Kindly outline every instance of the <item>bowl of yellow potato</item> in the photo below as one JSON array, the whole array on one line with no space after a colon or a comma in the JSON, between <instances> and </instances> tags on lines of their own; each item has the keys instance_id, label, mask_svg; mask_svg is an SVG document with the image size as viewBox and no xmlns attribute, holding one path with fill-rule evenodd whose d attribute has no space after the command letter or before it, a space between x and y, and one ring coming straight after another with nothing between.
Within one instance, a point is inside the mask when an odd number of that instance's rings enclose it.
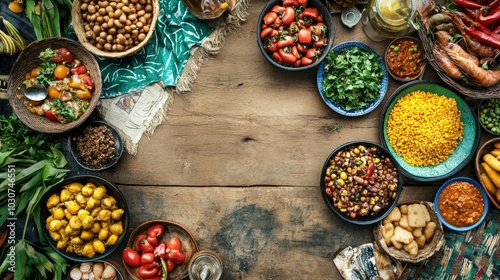
<instances>
[{"instance_id":1,"label":"bowl of yellow potato","mask_svg":"<svg viewBox=\"0 0 500 280\"><path fill-rule=\"evenodd\" d=\"M375 242L390 256L395 259L403 262L416 263L423 261L431 257L435 252L439 251L444 243L443 227L435 211L431 202L421 201L405 201L398 204L387 217L384 218L374 229Z\"/></svg>"},{"instance_id":2,"label":"bowl of yellow potato","mask_svg":"<svg viewBox=\"0 0 500 280\"><path fill-rule=\"evenodd\" d=\"M64 180L50 189L44 196L42 200L40 217L44 235L49 245L64 258L76 262L92 262L109 256L125 239L129 223L129 215L126 201L120 190L112 183L101 177L90 175L79 175Z\"/></svg>"},{"instance_id":3,"label":"bowl of yellow potato","mask_svg":"<svg viewBox=\"0 0 500 280\"><path fill-rule=\"evenodd\" d=\"M475 170L478 181L484 189L491 203L498 209L500 209L500 136L489 140L481 146L476 154L475 165Z\"/></svg>"}]
</instances>

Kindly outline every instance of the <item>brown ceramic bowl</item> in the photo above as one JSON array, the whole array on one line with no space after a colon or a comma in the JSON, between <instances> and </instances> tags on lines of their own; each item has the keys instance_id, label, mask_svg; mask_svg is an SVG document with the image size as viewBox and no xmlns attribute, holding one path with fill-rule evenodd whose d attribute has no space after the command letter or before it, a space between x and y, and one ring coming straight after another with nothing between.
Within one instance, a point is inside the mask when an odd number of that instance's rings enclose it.
<instances>
[{"instance_id":1,"label":"brown ceramic bowl","mask_svg":"<svg viewBox=\"0 0 500 280\"><path fill-rule=\"evenodd\" d=\"M68 271L67 278L68 280L101 279L109 279L124 280L126 273L123 268L119 264L109 258L104 260L90 262L78 263L72 266ZM111 276L114 272L114 278L102 276ZM101 270L97 267L99 266L103 269L101 273L98 272ZM83 273L81 270L83 268ZM105 275L101 274L104 273Z\"/></svg>"},{"instance_id":2,"label":"brown ceramic bowl","mask_svg":"<svg viewBox=\"0 0 500 280\"><path fill-rule=\"evenodd\" d=\"M189 263L194 254L199 250L195 239L191 232L181 225L175 222L163 220L151 220L140 225L133 230L129 237L126 247L131 248L135 248L135 243L138 236L142 234L146 234L149 227L158 224L162 224L165 230L160 242L166 242L173 237L177 237L181 242L181 250L185 255L186 258L183 264L176 266L174 270L168 273L168 280L178 280L186 278L188 274ZM130 266L122 260L123 264L129 275L131 277L136 280L141 280L137 272L138 268Z\"/></svg>"},{"instance_id":3,"label":"brown ceramic bowl","mask_svg":"<svg viewBox=\"0 0 500 280\"><path fill-rule=\"evenodd\" d=\"M396 80L402 82L406 82L418 79L422 77L425 71L426 65L424 49L420 40L414 37L408 36L403 36L397 38L390 42L385 52L384 58L389 74ZM400 75L394 72L395 62L391 62L396 58L398 62L401 57L406 58L410 56L419 56L423 62L419 64L418 70L410 75ZM408 48L402 48L403 44L406 44L408 41L412 45ZM402 63L402 67L409 64L405 63ZM409 52L410 48L413 51Z\"/></svg>"},{"instance_id":4,"label":"brown ceramic bowl","mask_svg":"<svg viewBox=\"0 0 500 280\"><path fill-rule=\"evenodd\" d=\"M491 192L485 185L484 179L482 178L481 174L485 172L484 168L482 165L483 160L483 156L491 151L495 148L494 145L496 143L500 143L500 136L489 140L482 145L478 150L476 154L475 163L475 171L477 178L477 180L484 189L492 204L498 209L500 209L500 201L496 199L496 195ZM497 187L497 193L499 190Z\"/></svg>"}]
</instances>

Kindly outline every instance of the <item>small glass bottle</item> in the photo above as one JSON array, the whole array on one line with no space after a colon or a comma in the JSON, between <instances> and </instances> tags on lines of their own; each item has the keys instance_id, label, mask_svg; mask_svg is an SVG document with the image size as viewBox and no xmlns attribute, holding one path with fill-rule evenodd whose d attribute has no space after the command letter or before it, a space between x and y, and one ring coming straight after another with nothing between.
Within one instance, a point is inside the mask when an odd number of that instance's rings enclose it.
<instances>
[{"instance_id":1,"label":"small glass bottle","mask_svg":"<svg viewBox=\"0 0 500 280\"><path fill-rule=\"evenodd\" d=\"M203 250L194 254L189 263L188 271L190 280L219 280L222 275L223 269L222 259L220 257L217 253L211 250Z\"/></svg>"}]
</instances>

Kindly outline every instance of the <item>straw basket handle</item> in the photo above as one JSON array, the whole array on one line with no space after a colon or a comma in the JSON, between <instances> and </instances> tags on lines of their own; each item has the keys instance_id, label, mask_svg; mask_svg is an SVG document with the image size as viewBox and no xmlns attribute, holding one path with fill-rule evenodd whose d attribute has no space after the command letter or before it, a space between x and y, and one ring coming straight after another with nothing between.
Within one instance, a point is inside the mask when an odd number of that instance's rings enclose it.
<instances>
[{"instance_id":1,"label":"straw basket handle","mask_svg":"<svg viewBox=\"0 0 500 280\"><path fill-rule=\"evenodd\" d=\"M0 75L0 99L8 99L7 92L7 86L8 76L6 75Z\"/></svg>"}]
</instances>

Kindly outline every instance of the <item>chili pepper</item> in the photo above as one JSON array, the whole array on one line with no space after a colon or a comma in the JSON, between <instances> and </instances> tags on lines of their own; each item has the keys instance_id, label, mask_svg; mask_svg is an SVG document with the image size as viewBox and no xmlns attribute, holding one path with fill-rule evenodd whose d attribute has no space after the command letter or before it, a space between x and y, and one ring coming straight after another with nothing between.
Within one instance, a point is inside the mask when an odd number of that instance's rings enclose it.
<instances>
[{"instance_id":1,"label":"chili pepper","mask_svg":"<svg viewBox=\"0 0 500 280\"><path fill-rule=\"evenodd\" d=\"M490 28L494 27L496 28L500 22L500 7L498 8L497 8L487 15L485 16L482 12L476 20L484 26Z\"/></svg>"},{"instance_id":2,"label":"chili pepper","mask_svg":"<svg viewBox=\"0 0 500 280\"><path fill-rule=\"evenodd\" d=\"M82 65L78 66L74 68L70 68L72 69L70 70L73 75L77 75L84 74L88 71L87 70L86 66Z\"/></svg>"},{"instance_id":3,"label":"chili pepper","mask_svg":"<svg viewBox=\"0 0 500 280\"><path fill-rule=\"evenodd\" d=\"M369 164L365 177L366 180L370 180L372 178L374 167L375 164L373 162Z\"/></svg>"},{"instance_id":4,"label":"chili pepper","mask_svg":"<svg viewBox=\"0 0 500 280\"><path fill-rule=\"evenodd\" d=\"M500 39L497 38L491 35L484 32L482 32L471 26L466 29L466 33L480 42L494 47L500 49Z\"/></svg>"},{"instance_id":5,"label":"chili pepper","mask_svg":"<svg viewBox=\"0 0 500 280\"><path fill-rule=\"evenodd\" d=\"M456 4L463 8L477 9L481 9L483 7L482 5L472 1L466 0L453 0Z\"/></svg>"},{"instance_id":6,"label":"chili pepper","mask_svg":"<svg viewBox=\"0 0 500 280\"><path fill-rule=\"evenodd\" d=\"M492 31L493 34L498 34L496 35L500 34L500 26L499 26L493 30Z\"/></svg>"},{"instance_id":7,"label":"chili pepper","mask_svg":"<svg viewBox=\"0 0 500 280\"><path fill-rule=\"evenodd\" d=\"M300 14L300 18L308 17L309 18L313 20L313 21L317 21L317 19L319 15L319 10L315 7L311 7L304 9L304 11Z\"/></svg>"},{"instance_id":8,"label":"chili pepper","mask_svg":"<svg viewBox=\"0 0 500 280\"><path fill-rule=\"evenodd\" d=\"M495 0L491 1L491 2L487 4L487 6L489 9L493 9L497 8L500 4L500 0Z\"/></svg>"}]
</instances>

